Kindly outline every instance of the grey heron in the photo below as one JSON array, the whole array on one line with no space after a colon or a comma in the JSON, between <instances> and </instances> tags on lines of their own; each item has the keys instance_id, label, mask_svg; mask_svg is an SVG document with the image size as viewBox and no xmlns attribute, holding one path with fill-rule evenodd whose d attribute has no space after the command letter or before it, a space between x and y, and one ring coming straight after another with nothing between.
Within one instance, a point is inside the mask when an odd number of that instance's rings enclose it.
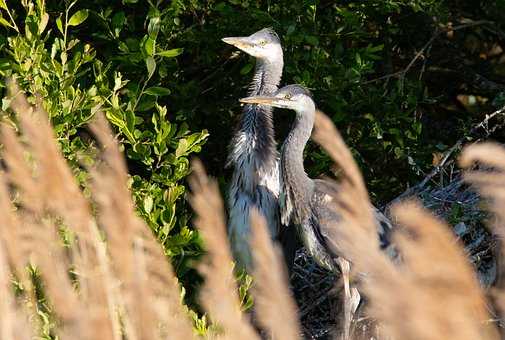
<instances>
[{"instance_id":1,"label":"grey heron","mask_svg":"<svg viewBox=\"0 0 505 340\"><path fill-rule=\"evenodd\" d=\"M228 157L227 166L233 166L234 170L228 194L228 206L229 212L228 231L232 251L239 266L250 269L252 258L249 244L250 228L250 209L255 206L266 219L272 239L279 235L279 209L278 205L279 185L279 158L274 133L271 107L253 104L244 106L240 122L230 144L230 152ZM248 96L273 94L277 89L283 72L283 53L278 35L271 28L265 28L249 36L243 37L230 37L221 39L226 43L230 44L256 58L256 66L253 79L250 85Z\"/></svg>"},{"instance_id":2,"label":"grey heron","mask_svg":"<svg viewBox=\"0 0 505 340\"><path fill-rule=\"evenodd\" d=\"M281 191L279 200L281 219L282 223L286 225L292 223L297 227L297 231L309 253L322 266L334 271L340 268L344 284L345 299L344 310L344 337L348 340L352 318L360 300L359 293L355 288L351 288L349 283L350 265L341 251L329 246L325 223L339 222L340 218L335 210L332 198L328 193L334 192L334 184L323 180L309 178L304 169L303 151L311 135L315 117L315 104L309 91L299 85L289 85L268 96L253 96L241 99L242 103L263 105L294 110L296 115L293 125L283 144L280 157ZM383 246L387 246L387 234L391 225L385 216L374 208L378 231L378 235ZM334 240L333 244L338 244L338 240Z\"/></svg>"}]
</instances>

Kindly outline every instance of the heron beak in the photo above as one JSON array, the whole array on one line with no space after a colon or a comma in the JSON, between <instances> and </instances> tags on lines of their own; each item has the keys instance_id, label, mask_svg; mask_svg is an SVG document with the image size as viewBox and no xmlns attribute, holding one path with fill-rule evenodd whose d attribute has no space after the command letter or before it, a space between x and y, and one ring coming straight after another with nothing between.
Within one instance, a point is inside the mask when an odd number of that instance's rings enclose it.
<instances>
[{"instance_id":1,"label":"heron beak","mask_svg":"<svg viewBox=\"0 0 505 340\"><path fill-rule=\"evenodd\" d=\"M227 38L222 38L222 41L226 43L234 46L242 50L245 50L252 47L252 45L248 40L247 42L247 37L225 37Z\"/></svg>"},{"instance_id":2,"label":"heron beak","mask_svg":"<svg viewBox=\"0 0 505 340\"><path fill-rule=\"evenodd\" d=\"M284 108L286 107L284 101L285 103L285 100L280 98L264 96L251 96L253 97L249 97L243 98L239 100L241 103L254 104L258 104L277 107Z\"/></svg>"}]
</instances>

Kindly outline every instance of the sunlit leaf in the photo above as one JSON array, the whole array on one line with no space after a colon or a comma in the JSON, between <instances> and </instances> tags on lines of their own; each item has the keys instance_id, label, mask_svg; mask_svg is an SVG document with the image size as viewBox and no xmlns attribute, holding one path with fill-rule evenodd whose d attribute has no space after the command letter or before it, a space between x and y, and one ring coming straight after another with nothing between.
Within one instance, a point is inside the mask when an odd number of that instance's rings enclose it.
<instances>
[{"instance_id":1,"label":"sunlit leaf","mask_svg":"<svg viewBox=\"0 0 505 340\"><path fill-rule=\"evenodd\" d=\"M141 45L143 49L148 56L152 56L154 55L155 45L155 40L152 38L146 35L142 40Z\"/></svg>"},{"instance_id":2,"label":"sunlit leaf","mask_svg":"<svg viewBox=\"0 0 505 340\"><path fill-rule=\"evenodd\" d=\"M188 146L187 140L183 138L182 137L179 141L175 154L176 158L178 158L185 154L187 150Z\"/></svg>"},{"instance_id":3,"label":"sunlit leaf","mask_svg":"<svg viewBox=\"0 0 505 340\"><path fill-rule=\"evenodd\" d=\"M150 56L145 59L147 60L145 60L148 73L148 78L151 78L154 73L154 72L156 68L156 63L153 57Z\"/></svg>"},{"instance_id":4,"label":"sunlit leaf","mask_svg":"<svg viewBox=\"0 0 505 340\"><path fill-rule=\"evenodd\" d=\"M38 27L38 33L40 34L44 32L45 28L46 28L48 23L49 17L48 13L43 13L43 14L40 20Z\"/></svg>"},{"instance_id":5,"label":"sunlit leaf","mask_svg":"<svg viewBox=\"0 0 505 340\"><path fill-rule=\"evenodd\" d=\"M172 92L167 88L154 86L154 87L147 88L144 92L149 95L158 96L165 96L170 94Z\"/></svg>"},{"instance_id":6,"label":"sunlit leaf","mask_svg":"<svg viewBox=\"0 0 505 340\"><path fill-rule=\"evenodd\" d=\"M144 209L148 214L151 213L153 206L153 198L150 196L146 196L144 200Z\"/></svg>"},{"instance_id":7,"label":"sunlit leaf","mask_svg":"<svg viewBox=\"0 0 505 340\"><path fill-rule=\"evenodd\" d=\"M123 27L126 22L126 17L124 12L122 11L120 11L113 16L112 21L112 25L114 29L114 33L117 38Z\"/></svg>"},{"instance_id":8,"label":"sunlit leaf","mask_svg":"<svg viewBox=\"0 0 505 340\"><path fill-rule=\"evenodd\" d=\"M63 25L62 26L61 14L56 20L57 27L59 31L63 34L64 34Z\"/></svg>"},{"instance_id":9,"label":"sunlit leaf","mask_svg":"<svg viewBox=\"0 0 505 340\"><path fill-rule=\"evenodd\" d=\"M156 53L157 55L168 58L172 58L177 56L183 53L183 48L175 48L177 49L173 49L161 51Z\"/></svg>"},{"instance_id":10,"label":"sunlit leaf","mask_svg":"<svg viewBox=\"0 0 505 340\"><path fill-rule=\"evenodd\" d=\"M0 17L0 25L1 25L12 28L14 27L6 20L1 16Z\"/></svg>"},{"instance_id":11,"label":"sunlit leaf","mask_svg":"<svg viewBox=\"0 0 505 340\"><path fill-rule=\"evenodd\" d=\"M154 17L150 19L148 26L148 35L154 39L156 39L157 36L159 32L160 26L160 18L158 17Z\"/></svg>"},{"instance_id":12,"label":"sunlit leaf","mask_svg":"<svg viewBox=\"0 0 505 340\"><path fill-rule=\"evenodd\" d=\"M80 10L73 14L68 22L68 26L77 26L84 22L87 18L89 14L89 11L86 9L82 9L84 10Z\"/></svg>"}]
</instances>

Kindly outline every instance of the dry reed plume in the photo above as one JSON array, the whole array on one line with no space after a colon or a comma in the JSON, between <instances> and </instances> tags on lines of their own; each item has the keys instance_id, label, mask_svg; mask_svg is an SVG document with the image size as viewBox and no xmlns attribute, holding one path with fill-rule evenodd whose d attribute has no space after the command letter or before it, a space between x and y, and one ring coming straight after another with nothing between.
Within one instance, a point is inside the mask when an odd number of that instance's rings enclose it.
<instances>
[{"instance_id":1,"label":"dry reed plume","mask_svg":"<svg viewBox=\"0 0 505 340\"><path fill-rule=\"evenodd\" d=\"M246 316L241 310L233 270L233 263L227 239L223 204L216 181L208 178L200 161L196 160L193 163L193 174L190 179L190 183L192 190L191 203L197 215L195 224L200 230L208 248L208 254L201 267L201 271L205 279L205 284L201 291L201 301L208 312L223 328L221 338L228 339L260 339ZM267 333L272 335L276 339L297 339L299 335L299 328L294 303L288 291L286 277L278 248L273 247L267 234L265 222L257 213L252 213L253 239L253 244L255 248L254 259L256 279L254 290L254 296L257 302L257 313L259 321Z\"/></svg>"},{"instance_id":2,"label":"dry reed plume","mask_svg":"<svg viewBox=\"0 0 505 340\"><path fill-rule=\"evenodd\" d=\"M266 221L258 212L253 210L251 213L251 219L252 237L251 244L254 251L254 272L255 284L253 291L253 295L255 299L256 314L261 325L271 334L273 339L283 340L296 339L301 335L298 317L296 310L296 305L293 300L287 285L288 279L284 261L282 261L282 250L276 245L272 245L267 229Z\"/></svg>"},{"instance_id":3,"label":"dry reed plume","mask_svg":"<svg viewBox=\"0 0 505 340\"><path fill-rule=\"evenodd\" d=\"M488 222L489 226L498 237L501 245L501 253L499 257L499 261L497 290L493 292L496 297L496 302L502 318L505 312L504 269L503 255L505 251L505 244L503 240L505 237L505 147L494 143L481 143L468 146L463 151L459 160L461 166L469 168L476 163L481 164L487 168L481 169L470 169L466 171L464 179L475 186L482 195L488 199L486 202L489 211L493 213L494 218L490 218Z\"/></svg>"},{"instance_id":4,"label":"dry reed plume","mask_svg":"<svg viewBox=\"0 0 505 340\"><path fill-rule=\"evenodd\" d=\"M6 255L0 261L10 265L2 267L2 277L10 277L12 273L21 279L31 300L32 310L24 312L22 301L11 294L12 290L1 290L6 296L4 308L14 309L17 314L28 313L31 320L38 320L34 290L24 268L29 262L40 269L45 290L57 321L54 332L64 339L155 339L173 337L190 339L193 335L192 327L179 301L180 293L176 278L167 262L162 249L146 225L136 216L130 194L126 185L127 175L124 161L103 117L99 116L92 124L92 129L102 147L101 161L91 170L93 194L99 218L93 215L90 203L86 200L58 148L46 115L40 104L32 107L14 84L10 84L11 106L19 118L22 134L18 136L10 127L2 126L3 158L7 167L0 183L1 229L2 242L0 255ZM62 248L60 234L63 227L76 235L76 240L68 250ZM14 334L25 330L5 322L11 318L9 314L2 314L1 331ZM13 207L10 197L10 192L19 194L19 202ZM70 267L76 277L69 276ZM4 339L14 339L19 337L7 336ZM23 314L14 320L23 320ZM104 231L106 242L101 238Z\"/></svg>"},{"instance_id":5,"label":"dry reed plume","mask_svg":"<svg viewBox=\"0 0 505 340\"><path fill-rule=\"evenodd\" d=\"M25 268L30 263L38 268L56 324L52 332L62 339L191 339L195 337L185 307L181 305L178 282L159 244L145 223L137 217L127 184L127 172L123 158L104 118L99 114L90 127L101 150L97 165L90 168L92 204L86 199L59 151L46 115L40 103L33 108L14 84L10 85L11 106L19 118L21 134L4 124L1 131L2 152L5 168L0 177L0 333L1 339L27 339L37 334L40 327L33 281ZM361 174L350 152L330 120L318 112L314 138L328 153L342 170L342 176L331 192L335 199L335 209L342 217L342 222L323 231L328 237L329 245L343 250L351 260L356 279L368 299L367 313L378 320L388 339L498 339L497 332L490 320L483 294L461 247L446 225L413 202L399 203L391 210L400 227L395 240L403 261L396 265L380 251L367 191ZM190 201L196 213L195 223L205 240L208 253L200 268L205 280L201 293L201 301L211 319L219 325L218 330L208 336L225 339L297 339L301 337L297 312L287 284L287 277L278 247L270 242L263 218L253 211L251 218L253 230L255 319L264 332L260 335L240 306L226 232L223 204L216 181L208 178L201 163L195 160L190 183L192 191ZM505 221L505 150L492 144L469 147L462 156L463 166L478 161L494 167L495 171L469 172L466 177L491 199L492 210L501 221ZM22 294L15 295L12 286L13 276L25 287ZM76 235L68 247L62 246L61 232ZM503 229L497 227L496 232L503 236Z\"/></svg>"},{"instance_id":6,"label":"dry reed plume","mask_svg":"<svg viewBox=\"0 0 505 340\"><path fill-rule=\"evenodd\" d=\"M370 232L373 225L367 193L357 167L342 139L329 119L322 114L318 114L314 138L324 148L343 171L343 177L335 191L337 209L343 217L343 222L327 231L345 250L355 266L355 271L361 274L361 284L365 293L370 300L369 313L381 322L389 335L396 339L497 339L497 333L495 327L486 323L490 319L483 296L474 273L461 247L449 231L448 227L413 202L397 204L393 209L393 214L402 228L395 239L402 257L402 262L396 266L378 249L377 236Z\"/></svg>"},{"instance_id":7,"label":"dry reed plume","mask_svg":"<svg viewBox=\"0 0 505 340\"><path fill-rule=\"evenodd\" d=\"M241 311L233 270L233 261L228 247L225 224L223 203L216 182L208 178L204 171L203 166L199 161L193 161L193 174L190 179L192 194L190 201L197 216L194 222L202 234L208 249L208 254L199 271L204 275L205 283L201 290L201 301L206 309L220 325L224 328L222 338L229 339L258 339L257 335L249 322Z\"/></svg>"}]
</instances>

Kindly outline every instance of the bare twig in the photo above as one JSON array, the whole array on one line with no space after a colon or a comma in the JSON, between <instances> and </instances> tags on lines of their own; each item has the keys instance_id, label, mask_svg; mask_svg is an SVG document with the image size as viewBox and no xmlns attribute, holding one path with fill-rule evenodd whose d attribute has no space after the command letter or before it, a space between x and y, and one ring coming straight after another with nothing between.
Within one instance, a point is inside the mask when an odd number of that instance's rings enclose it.
<instances>
[{"instance_id":1,"label":"bare twig","mask_svg":"<svg viewBox=\"0 0 505 340\"><path fill-rule=\"evenodd\" d=\"M493 24L493 22L485 20L480 20L478 21L474 21L469 23L456 26L452 27L445 27L436 31L433 36L429 39L415 55L413 58L405 68L399 71L389 74L373 79L364 82L361 84L367 84L376 82L382 80L388 79L393 77L397 77L404 78L406 74L420 57L421 57L429 46L439 37L444 33L451 31L455 31L465 29L471 27L482 25L486 25Z\"/></svg>"},{"instance_id":2,"label":"bare twig","mask_svg":"<svg viewBox=\"0 0 505 340\"><path fill-rule=\"evenodd\" d=\"M436 176L437 176L444 167L454 162L454 160L450 160L450 158L456 151L460 149L464 142L468 140L466 136L459 139L453 146L444 153L440 161L422 181L408 189L387 205L390 205L412 195L420 191ZM468 135L473 135L480 129L485 129L487 137L488 136L500 127L502 127L505 123L497 124L491 129L488 128L488 124L491 119L497 116L505 116L505 107L503 107L486 116L486 118L476 125L469 131Z\"/></svg>"}]
</instances>

